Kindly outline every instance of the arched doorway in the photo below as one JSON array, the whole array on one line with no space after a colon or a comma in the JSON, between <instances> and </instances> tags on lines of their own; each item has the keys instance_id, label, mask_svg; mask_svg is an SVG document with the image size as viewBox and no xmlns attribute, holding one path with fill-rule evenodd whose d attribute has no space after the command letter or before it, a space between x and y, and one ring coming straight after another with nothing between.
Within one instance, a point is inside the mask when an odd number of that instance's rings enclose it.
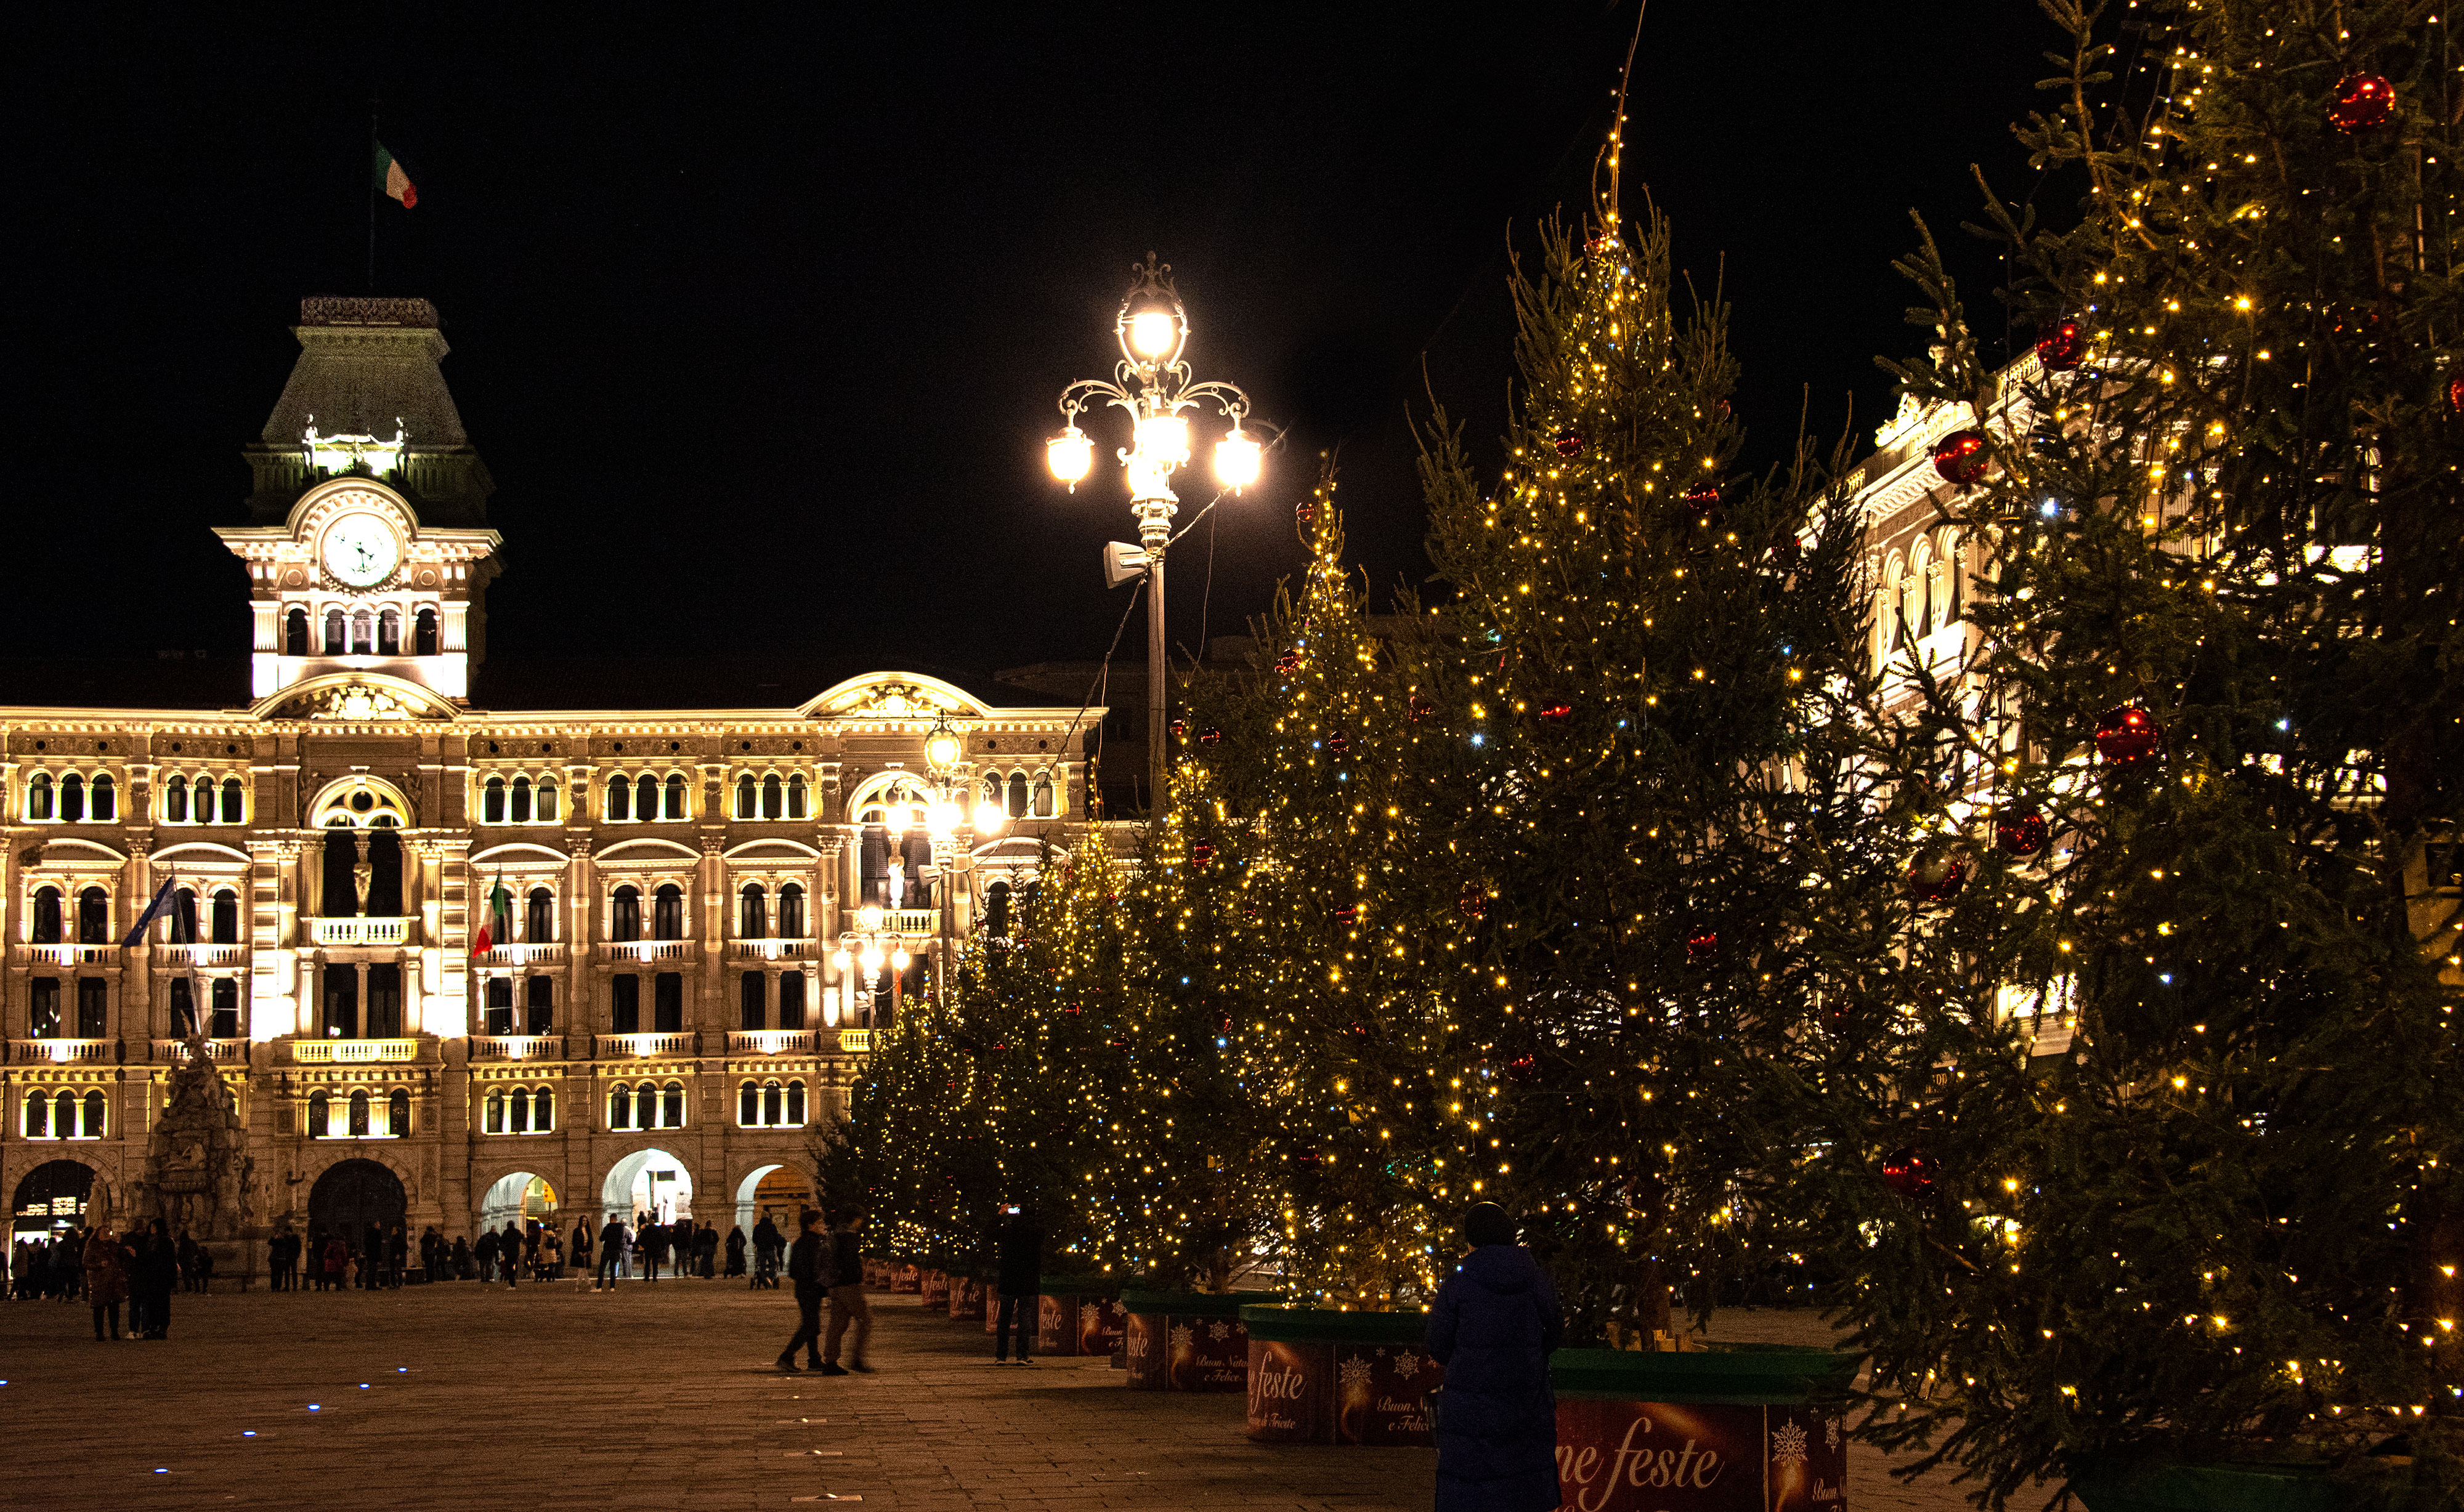
<instances>
[{"instance_id":1,"label":"arched doorway","mask_svg":"<svg viewBox=\"0 0 2464 1512\"><path fill-rule=\"evenodd\" d=\"M738 1185L736 1194L736 1223L749 1235L766 1212L784 1236L792 1238L798 1234L797 1216L803 1207L817 1205L813 1185L803 1171L786 1165L764 1165L749 1172Z\"/></svg>"},{"instance_id":2,"label":"arched doorway","mask_svg":"<svg viewBox=\"0 0 2464 1512\"><path fill-rule=\"evenodd\" d=\"M314 1183L309 1200L309 1220L312 1230L344 1233L356 1250L370 1223L389 1232L393 1225L406 1221L407 1194L400 1177L385 1165L368 1159L347 1159L330 1168Z\"/></svg>"},{"instance_id":3,"label":"arched doorway","mask_svg":"<svg viewBox=\"0 0 2464 1512\"><path fill-rule=\"evenodd\" d=\"M500 1231L509 1220L527 1225L534 1221L553 1226L560 1207L560 1195L546 1179L530 1172L515 1172L497 1180L485 1192L478 1219L483 1228Z\"/></svg>"},{"instance_id":4,"label":"arched doorway","mask_svg":"<svg viewBox=\"0 0 2464 1512\"><path fill-rule=\"evenodd\" d=\"M620 1160L610 1172L603 1187L604 1212L621 1216L630 1225L637 1214L649 1213L653 1220L663 1223L693 1215L693 1184L688 1164L665 1150L651 1149L637 1151Z\"/></svg>"},{"instance_id":5,"label":"arched doorway","mask_svg":"<svg viewBox=\"0 0 2464 1512\"><path fill-rule=\"evenodd\" d=\"M14 1234L21 1237L53 1232L76 1226L84 1215L95 1178L94 1169L78 1161L55 1160L33 1168L16 1186L12 1206Z\"/></svg>"}]
</instances>

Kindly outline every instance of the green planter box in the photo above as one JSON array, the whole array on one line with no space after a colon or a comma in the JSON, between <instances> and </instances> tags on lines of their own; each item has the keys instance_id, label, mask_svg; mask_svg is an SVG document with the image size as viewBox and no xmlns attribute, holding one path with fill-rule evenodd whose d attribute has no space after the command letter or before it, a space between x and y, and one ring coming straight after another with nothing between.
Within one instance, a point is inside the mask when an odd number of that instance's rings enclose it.
<instances>
[{"instance_id":1,"label":"green planter box","mask_svg":"<svg viewBox=\"0 0 2464 1512\"><path fill-rule=\"evenodd\" d=\"M1261 1292L1203 1293L1166 1292L1128 1289L1119 1293L1119 1305L1124 1315L1124 1348L1131 1390L1195 1391L1243 1391L1247 1385L1248 1335L1240 1318L1243 1306L1281 1301L1281 1294Z\"/></svg>"},{"instance_id":2,"label":"green planter box","mask_svg":"<svg viewBox=\"0 0 2464 1512\"><path fill-rule=\"evenodd\" d=\"M1551 1357L1551 1386L1560 1398L1642 1400L1678 1404L1793 1405L1821 1392L1845 1392L1853 1382L1859 1357L1854 1353L1786 1346L1729 1346L1687 1352L1639 1352L1598 1349L1561 1349Z\"/></svg>"},{"instance_id":3,"label":"green planter box","mask_svg":"<svg viewBox=\"0 0 2464 1512\"><path fill-rule=\"evenodd\" d=\"M1240 1312L1248 1333L1248 1436L1260 1441L1370 1446L1425 1446L1434 1442L1428 1400L1442 1380L1443 1370L1423 1351L1427 1314L1321 1310L1273 1305L1244 1305Z\"/></svg>"},{"instance_id":4,"label":"green planter box","mask_svg":"<svg viewBox=\"0 0 2464 1512\"><path fill-rule=\"evenodd\" d=\"M1120 1288L1116 1279L1097 1275L1046 1277L1036 1303L1036 1350L1047 1356L1110 1356L1119 1348L1125 1325L1117 1300Z\"/></svg>"},{"instance_id":5,"label":"green planter box","mask_svg":"<svg viewBox=\"0 0 2464 1512\"><path fill-rule=\"evenodd\" d=\"M2412 1499L2403 1490L2382 1493L2373 1488L2336 1479L2321 1466L2255 1464L2165 1465L2135 1472L2094 1470L2073 1479L2069 1487L2092 1512L2408 1512Z\"/></svg>"},{"instance_id":6,"label":"green planter box","mask_svg":"<svg viewBox=\"0 0 2464 1512\"><path fill-rule=\"evenodd\" d=\"M1568 1349L1551 1356L1550 1375L1557 1405L1559 1483L1569 1502L1598 1512L1833 1512L1845 1507L1846 1445L1842 1423L1834 1413L1809 1405L1814 1397L1846 1391L1854 1379L1859 1357L1838 1351L1773 1346L1736 1346L1684 1353Z\"/></svg>"}]
</instances>

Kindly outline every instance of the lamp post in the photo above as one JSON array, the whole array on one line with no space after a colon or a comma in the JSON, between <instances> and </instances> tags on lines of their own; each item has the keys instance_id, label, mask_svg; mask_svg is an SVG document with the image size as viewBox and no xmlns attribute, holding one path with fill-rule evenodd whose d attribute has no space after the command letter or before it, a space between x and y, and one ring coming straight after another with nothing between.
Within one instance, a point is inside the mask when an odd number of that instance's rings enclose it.
<instances>
[{"instance_id":1,"label":"lamp post","mask_svg":"<svg viewBox=\"0 0 2464 1512\"><path fill-rule=\"evenodd\" d=\"M1182 411L1212 404L1233 426L1215 449L1216 471L1223 486L1237 493L1259 478L1264 449L1241 427L1251 402L1239 386L1222 382L1194 382L1182 355L1190 330L1167 266L1151 252L1120 308L1114 330L1123 355L1111 380L1082 379L1067 386L1059 402L1066 427L1047 443L1047 460L1054 476L1072 488L1089 474L1095 445L1076 423L1083 409L1099 400L1130 413L1133 443L1116 453L1126 471L1149 587L1148 727L1151 815L1162 814L1166 769L1164 559L1178 501L1170 485L1174 471L1192 457L1190 426Z\"/></svg>"},{"instance_id":2,"label":"lamp post","mask_svg":"<svg viewBox=\"0 0 2464 1512\"><path fill-rule=\"evenodd\" d=\"M966 849L959 831L971 824L975 838L986 842L1000 835L1007 817L999 804L986 800L970 811L965 802L964 742L945 717L937 718L924 744L929 801L924 805L927 829L942 870L945 888L957 887L965 871L958 859ZM853 909L854 929L842 931L833 957L843 983L860 983L867 1002L910 964L909 942L898 927L898 911L869 901ZM885 822L894 848L908 826L905 801L886 802ZM944 918L956 924L956 900L944 892ZM855 994L848 994L848 1012L855 1012ZM920 947L926 935L915 936Z\"/></svg>"}]
</instances>

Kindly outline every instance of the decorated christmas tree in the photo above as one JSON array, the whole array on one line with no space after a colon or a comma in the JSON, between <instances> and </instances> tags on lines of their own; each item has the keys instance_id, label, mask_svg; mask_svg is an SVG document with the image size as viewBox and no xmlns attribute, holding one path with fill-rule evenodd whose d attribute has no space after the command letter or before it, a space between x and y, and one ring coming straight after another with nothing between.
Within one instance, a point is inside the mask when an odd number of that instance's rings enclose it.
<instances>
[{"instance_id":1,"label":"decorated christmas tree","mask_svg":"<svg viewBox=\"0 0 2464 1512\"><path fill-rule=\"evenodd\" d=\"M1833 1299L1868 1330L1880 1388L1905 1397L1877 1435L1970 1469L1995 1502L2041 1476L2105 1479L2155 1461L2321 1457L2352 1478L2424 1479L2412 1505L2457 1505L2453 1426L2464 1406L2464 1187L2459 1186L2455 823L2464 795L2464 669L2452 598L2464 583L2464 367L2458 367L2456 66L2443 17L2375 0L2294 8L2144 0L2126 15L2055 4L2076 55L2022 138L2085 191L2076 229L2050 233L1994 202L1987 218L2024 275L2013 294L2043 338L2014 371L1991 373L1931 246L1912 262L1936 356L1900 368L1911 395L1953 417L1936 454L1944 513L1985 550L1967 690L1929 700L1944 750L1969 763L1934 808L1969 881L1944 901L1923 945L1973 962L1972 986L1903 1005L1929 1052L1890 1075L1807 1083L1802 1121L1841 1151L1807 1242L1844 1279ZM1978 1020L1984 996L2074 1028L2066 1047L2031 1064Z\"/></svg>"}]
</instances>

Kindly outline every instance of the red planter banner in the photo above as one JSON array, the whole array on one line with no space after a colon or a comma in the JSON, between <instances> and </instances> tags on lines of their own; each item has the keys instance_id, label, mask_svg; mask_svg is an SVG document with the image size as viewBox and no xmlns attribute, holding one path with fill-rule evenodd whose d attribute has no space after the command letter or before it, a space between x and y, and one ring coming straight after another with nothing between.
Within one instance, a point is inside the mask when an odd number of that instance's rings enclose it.
<instances>
[{"instance_id":1,"label":"red planter banner","mask_svg":"<svg viewBox=\"0 0 2464 1512\"><path fill-rule=\"evenodd\" d=\"M1248 1436L1262 1441L1374 1446L1428 1446L1434 1442L1426 1397L1442 1383L1442 1367L1416 1348L1343 1341L1251 1341L1249 1345Z\"/></svg>"},{"instance_id":2,"label":"red planter banner","mask_svg":"<svg viewBox=\"0 0 2464 1512\"><path fill-rule=\"evenodd\" d=\"M1558 1402L1558 1457L1560 1485L1569 1512L1845 1512L1846 1448L1839 1421L1796 1406L1689 1405L1589 1399Z\"/></svg>"},{"instance_id":3,"label":"red planter banner","mask_svg":"<svg viewBox=\"0 0 2464 1512\"><path fill-rule=\"evenodd\" d=\"M1076 1353L1083 1356L1111 1357L1119 1353L1124 1344L1127 1317L1117 1298L1087 1298L1081 1300L1078 1310Z\"/></svg>"},{"instance_id":4,"label":"red planter banner","mask_svg":"<svg viewBox=\"0 0 2464 1512\"><path fill-rule=\"evenodd\" d=\"M1332 1347L1325 1342L1250 1342L1248 1346L1247 1433L1252 1439L1273 1442L1319 1443L1328 1441L1332 1399Z\"/></svg>"},{"instance_id":5,"label":"red planter banner","mask_svg":"<svg viewBox=\"0 0 2464 1512\"><path fill-rule=\"evenodd\" d=\"M1167 1389L1166 1370L1166 1349L1167 1317L1161 1314L1133 1313L1128 1315L1124 1340L1128 1375L1127 1385L1132 1390L1162 1391Z\"/></svg>"},{"instance_id":6,"label":"red planter banner","mask_svg":"<svg viewBox=\"0 0 2464 1512\"><path fill-rule=\"evenodd\" d=\"M985 1290L981 1282L972 1277L960 1277L950 1280L947 1300L948 1316L954 1321L972 1321L981 1319L985 1311Z\"/></svg>"},{"instance_id":7,"label":"red planter banner","mask_svg":"<svg viewBox=\"0 0 2464 1512\"><path fill-rule=\"evenodd\" d=\"M1079 1299L1071 1296L1047 1295L1037 1298L1035 1347L1037 1352L1048 1356L1067 1356L1077 1354Z\"/></svg>"},{"instance_id":8,"label":"red planter banner","mask_svg":"<svg viewBox=\"0 0 2464 1512\"><path fill-rule=\"evenodd\" d=\"M935 1308L947 1309L950 1303L951 1282L945 1271L928 1270L922 1273L921 1303L928 1309Z\"/></svg>"},{"instance_id":9,"label":"red planter banner","mask_svg":"<svg viewBox=\"0 0 2464 1512\"><path fill-rule=\"evenodd\" d=\"M913 1264L900 1264L891 1270L889 1280L890 1289L900 1293L918 1293L921 1289L921 1268Z\"/></svg>"}]
</instances>

